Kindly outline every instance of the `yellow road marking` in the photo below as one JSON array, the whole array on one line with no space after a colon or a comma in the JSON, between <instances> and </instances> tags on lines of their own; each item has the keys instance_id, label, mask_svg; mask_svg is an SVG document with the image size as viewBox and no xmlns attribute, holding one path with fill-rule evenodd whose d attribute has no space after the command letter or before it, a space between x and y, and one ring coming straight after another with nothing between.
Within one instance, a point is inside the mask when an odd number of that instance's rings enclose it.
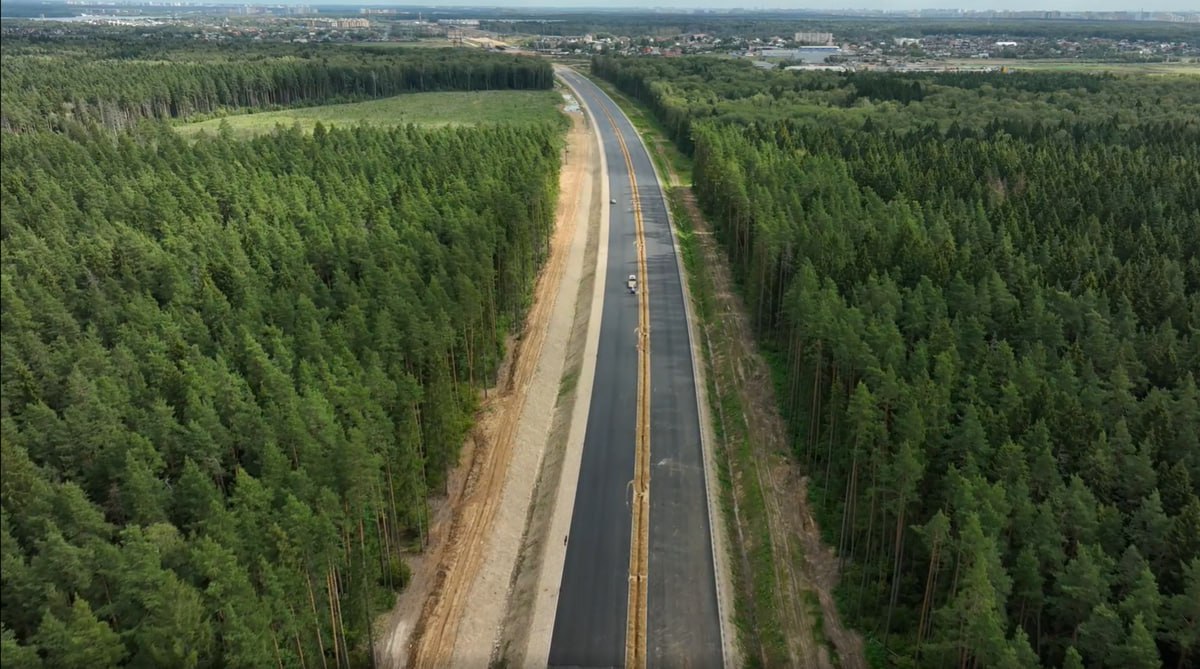
<instances>
[{"instance_id":1,"label":"yellow road marking","mask_svg":"<svg viewBox=\"0 0 1200 669\"><path fill-rule=\"evenodd\" d=\"M639 278L638 282L639 326L637 333L639 339L636 441L635 446L634 500L632 514L626 644L626 669L642 669L646 666L647 632L647 596L650 454L649 449L650 433L650 339L648 290L643 221L638 187L629 150L613 116L604 106L600 105L614 130L628 169L632 195L638 253Z\"/></svg>"}]
</instances>

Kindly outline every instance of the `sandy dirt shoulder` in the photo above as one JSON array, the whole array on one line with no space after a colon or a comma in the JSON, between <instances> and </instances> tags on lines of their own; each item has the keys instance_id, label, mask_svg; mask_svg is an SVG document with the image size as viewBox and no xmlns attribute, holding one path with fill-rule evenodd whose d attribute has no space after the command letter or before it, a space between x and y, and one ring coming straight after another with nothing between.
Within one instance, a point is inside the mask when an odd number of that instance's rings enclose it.
<instances>
[{"instance_id":1,"label":"sandy dirt shoulder","mask_svg":"<svg viewBox=\"0 0 1200 669\"><path fill-rule=\"evenodd\" d=\"M543 537L531 534L527 549L528 562L521 576L529 582L530 596L512 609L506 636L511 649L507 657L513 667L545 667L548 661L582 455L595 371L603 304L603 270L607 265L607 241L609 233L609 187L606 161L599 134L593 130L590 137L597 177L594 181L593 204L588 213L588 236L583 267L588 274L579 286L568 374L579 374L572 394L564 393L557 413L554 440L566 440L561 449L561 470L556 477L548 471L539 496L544 502L531 513L531 527L536 527ZM595 116L581 96L576 96L593 128Z\"/></svg>"},{"instance_id":2,"label":"sandy dirt shoulder","mask_svg":"<svg viewBox=\"0 0 1200 669\"><path fill-rule=\"evenodd\" d=\"M584 258L588 240L590 216L594 209L597 180L602 175L590 123L581 112L576 112L564 172L570 172L571 191L563 190L560 196L559 222L564 266L547 286L555 293L544 342L519 420L514 456L486 554L487 559L471 590L470 607L465 610L453 658L453 667L481 666L500 657L506 622L527 617L528 611L513 611L519 604L513 597L522 570L538 570L541 555L528 555L547 547L557 549L555 542L544 542L544 524L538 522L534 501L539 485L557 486L560 477L546 474L548 461L562 463L561 438L555 443L553 428L556 411L565 386L566 369L580 283L586 264ZM569 509L574 499L574 483L578 475L578 464L565 468L572 490L564 505ZM558 500L552 500L549 508L558 508ZM561 466L552 468L556 474L565 471Z\"/></svg>"},{"instance_id":3,"label":"sandy dirt shoulder","mask_svg":"<svg viewBox=\"0 0 1200 669\"><path fill-rule=\"evenodd\" d=\"M578 111L567 114L572 118L561 174L556 226L549 258L536 284L533 303L520 338L510 343L509 356L477 416L477 424L464 447L459 466L451 473L448 497L431 502L430 542L424 554L410 561L414 578L391 613L384 617L376 653L377 665L384 668L417 667L487 666L505 611L508 589L539 464L545 445L573 316L576 291L562 288L577 285L583 245L576 242L580 209L586 214L591 182L597 171L588 167L594 160L592 130Z\"/></svg>"}]
</instances>

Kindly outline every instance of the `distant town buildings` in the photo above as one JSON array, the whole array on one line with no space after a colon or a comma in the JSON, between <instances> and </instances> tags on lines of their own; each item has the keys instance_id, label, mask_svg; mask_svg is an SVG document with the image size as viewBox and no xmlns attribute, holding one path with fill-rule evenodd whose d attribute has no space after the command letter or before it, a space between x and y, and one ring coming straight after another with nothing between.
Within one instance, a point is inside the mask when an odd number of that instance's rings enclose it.
<instances>
[{"instance_id":1,"label":"distant town buildings","mask_svg":"<svg viewBox=\"0 0 1200 669\"><path fill-rule=\"evenodd\" d=\"M320 27L342 29L361 29L370 27L370 20L361 18L310 18L305 20L305 24L311 28L318 28Z\"/></svg>"}]
</instances>

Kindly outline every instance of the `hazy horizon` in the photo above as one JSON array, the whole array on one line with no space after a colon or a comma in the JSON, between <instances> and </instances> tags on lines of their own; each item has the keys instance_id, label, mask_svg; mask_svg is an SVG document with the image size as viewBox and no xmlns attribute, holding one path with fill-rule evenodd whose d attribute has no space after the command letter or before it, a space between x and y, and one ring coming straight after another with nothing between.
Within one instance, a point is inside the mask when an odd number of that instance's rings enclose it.
<instances>
[{"instance_id":1,"label":"hazy horizon","mask_svg":"<svg viewBox=\"0 0 1200 669\"><path fill-rule=\"evenodd\" d=\"M905 2L858 0L850 3L836 0L804 0L800 2L753 0L749 3L732 0L717 0L710 2L698 2L694 0L653 0L649 3L636 0L615 0L601 4L594 0L494 0L490 2L475 0L452 0L425 4L374 0L366 2L351 0L277 0L273 3L263 0L263 4L296 4L364 6L406 6L504 8L551 9L585 9L610 10L618 8L651 11L656 9L685 10L719 9L770 10L832 10L909 11L923 9L959 9L977 11L1030 11L1107 12L1120 11L1173 12L1198 11L1194 0L1151 0L1140 6L1130 6L1129 0L1065 0L1058 2L1040 2L1036 0L1021 0L1006 3L999 7L990 2L941 3L916 0Z\"/></svg>"},{"instance_id":2,"label":"hazy horizon","mask_svg":"<svg viewBox=\"0 0 1200 669\"><path fill-rule=\"evenodd\" d=\"M956 3L925 0L894 1L886 0L802 0L798 2L783 0L752 0L748 3L735 0L715 0L708 2L693 0L653 0L649 3L637 0L616 0L600 3L595 0L448 0L428 3L378 0L207 0L213 4L307 5L424 7L471 8L490 9L494 8L592 10L634 9L643 11L666 10L674 11L742 9L748 11L775 10L855 11L909 11L925 9L985 11L1144 12L1193 12L1200 11L1194 0L1150 0L1139 5L1131 5L1129 0L1064 0L1045 2L1034 0L1018 0L997 6L990 0ZM186 0L200 5L206 0ZM21 4L36 0L16 0ZM0 0L0 5L14 3Z\"/></svg>"}]
</instances>

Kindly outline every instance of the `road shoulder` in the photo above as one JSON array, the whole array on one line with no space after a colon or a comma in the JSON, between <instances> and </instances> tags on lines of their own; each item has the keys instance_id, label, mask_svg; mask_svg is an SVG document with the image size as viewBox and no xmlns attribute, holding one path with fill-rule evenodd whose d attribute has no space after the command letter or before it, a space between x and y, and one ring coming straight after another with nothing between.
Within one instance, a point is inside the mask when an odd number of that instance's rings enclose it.
<instances>
[{"instance_id":1,"label":"road shoulder","mask_svg":"<svg viewBox=\"0 0 1200 669\"><path fill-rule=\"evenodd\" d=\"M592 131L583 113L576 107L571 114L574 127L565 157L552 262L548 263L544 288L538 295L550 318L531 319L529 326L543 328L541 342L530 362L537 366L529 378L516 429L513 454L482 562L464 609L451 666L485 666L498 654L505 622L513 617L514 587L519 583L517 570L529 564L522 559L522 548L529 537L530 511L534 506L539 474L554 446L550 437L573 324L578 288L581 279L596 168Z\"/></svg>"}]
</instances>

